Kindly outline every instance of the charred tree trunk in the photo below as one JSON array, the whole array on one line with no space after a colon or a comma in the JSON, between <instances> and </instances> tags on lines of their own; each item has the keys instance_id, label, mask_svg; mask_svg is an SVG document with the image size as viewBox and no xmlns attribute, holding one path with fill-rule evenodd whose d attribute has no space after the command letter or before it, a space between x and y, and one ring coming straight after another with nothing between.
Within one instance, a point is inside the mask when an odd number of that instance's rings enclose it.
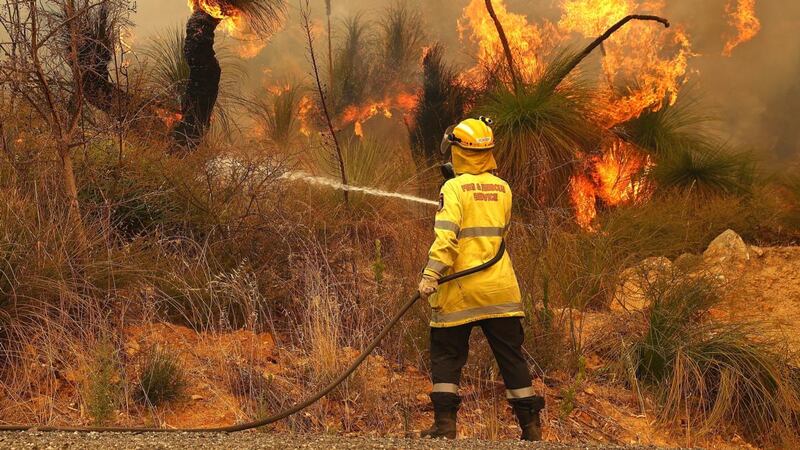
<instances>
[{"instance_id":1,"label":"charred tree trunk","mask_svg":"<svg viewBox=\"0 0 800 450\"><path fill-rule=\"evenodd\" d=\"M516 90L519 86L519 80L514 63L513 57L507 37L501 24L494 10L491 0L485 0L486 7L489 14L493 21L498 33L509 68L513 84Z\"/></svg>"},{"instance_id":2,"label":"charred tree trunk","mask_svg":"<svg viewBox=\"0 0 800 450\"><path fill-rule=\"evenodd\" d=\"M655 21L663 24L665 28L669 28L670 24L668 20L661 17L650 15L629 15L622 19L612 26L605 32L588 45L584 50L577 55L564 67L563 71L554 78L554 87L561 83L583 60L605 41L626 24L632 20Z\"/></svg>"},{"instance_id":3,"label":"charred tree trunk","mask_svg":"<svg viewBox=\"0 0 800 450\"><path fill-rule=\"evenodd\" d=\"M210 126L212 113L217 99L221 74L221 68L215 54L214 47L214 32L220 20L212 17L203 11L199 10L193 13L187 22L184 55L190 70L184 94L182 99L181 112L182 116L172 133L177 144L184 150L192 150L198 145Z\"/></svg>"}]
</instances>

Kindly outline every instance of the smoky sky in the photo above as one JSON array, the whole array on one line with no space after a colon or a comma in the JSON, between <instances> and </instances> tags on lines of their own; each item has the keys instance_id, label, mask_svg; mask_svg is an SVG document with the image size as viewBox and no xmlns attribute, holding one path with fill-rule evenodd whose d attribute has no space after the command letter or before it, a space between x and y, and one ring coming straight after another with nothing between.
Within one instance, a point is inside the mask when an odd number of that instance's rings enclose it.
<instances>
[{"instance_id":1,"label":"smoky sky","mask_svg":"<svg viewBox=\"0 0 800 450\"><path fill-rule=\"evenodd\" d=\"M730 58L721 55L726 36L732 33L724 7L729 0L667 0L664 15L674 24L684 27L690 37L695 55L691 60L688 75L693 95L698 96L709 114L719 119L718 126L723 137L735 146L756 152L764 158L797 159L800 146L800 49L800 0L756 0L756 11L762 25L760 33L751 41L737 47ZM298 2L289 0L289 17L282 29L271 38L269 43L259 55L247 61L248 79L242 86L256 93L266 84L282 80L304 80L310 69L299 21ZM471 64L473 50L458 41L457 21L469 0L407 0L408 7L420 11L425 21L429 42L442 42L445 47L447 60L457 66L466 67ZM138 0L134 17L136 45L144 45L153 34L174 27L183 27L190 11L183 0ZM340 28L346 18L359 14L375 26L383 12L394 0L331 0L334 28ZM508 11L527 15L530 22L558 21L560 0L507 0ZM325 0L312 0L311 5L313 18L318 28L318 50L322 53L324 36L321 32L325 13ZM218 33L223 45L236 45Z\"/></svg>"}]
</instances>

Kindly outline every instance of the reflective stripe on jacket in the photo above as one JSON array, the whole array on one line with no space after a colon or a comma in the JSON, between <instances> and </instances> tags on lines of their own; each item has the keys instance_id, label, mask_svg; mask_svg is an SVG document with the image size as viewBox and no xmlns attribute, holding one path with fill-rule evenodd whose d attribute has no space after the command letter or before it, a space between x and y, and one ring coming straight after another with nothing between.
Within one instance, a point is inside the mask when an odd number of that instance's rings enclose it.
<instances>
[{"instance_id":1,"label":"reflective stripe on jacket","mask_svg":"<svg viewBox=\"0 0 800 450\"><path fill-rule=\"evenodd\" d=\"M510 188L506 182L488 172L477 174L463 174L446 182L440 192L440 209L436 215L434 226L436 238L429 252L429 260L424 273L437 279L447 274L464 270L476 266L493 258L499 249L500 243L507 231L511 216L512 196ZM520 292L511 261L507 252L498 263L480 272L440 285L438 292L429 297L432 311L431 327L450 327L488 318L524 316Z\"/></svg>"}]
</instances>

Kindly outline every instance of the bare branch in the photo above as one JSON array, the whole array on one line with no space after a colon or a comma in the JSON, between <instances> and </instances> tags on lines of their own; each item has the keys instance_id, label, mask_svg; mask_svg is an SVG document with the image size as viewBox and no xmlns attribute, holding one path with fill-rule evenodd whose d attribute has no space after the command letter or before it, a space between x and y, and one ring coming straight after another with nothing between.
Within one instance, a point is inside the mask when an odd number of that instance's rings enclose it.
<instances>
[{"instance_id":1,"label":"bare branch","mask_svg":"<svg viewBox=\"0 0 800 450\"><path fill-rule=\"evenodd\" d=\"M336 153L339 166L342 184L349 185L348 181L343 156L334 127L331 120L326 101L324 90L321 83L316 57L313 45L313 36L310 21L310 8L308 0L303 5L303 0L300 0L300 6L303 23L303 28L306 34L308 48L311 60L318 93L325 120L334 143ZM349 206L349 198L347 190L342 190L345 202Z\"/></svg>"},{"instance_id":2,"label":"bare branch","mask_svg":"<svg viewBox=\"0 0 800 450\"><path fill-rule=\"evenodd\" d=\"M509 68L509 69L515 89L519 87L519 78L515 67L511 50L508 40L501 23L494 10L491 0L485 0L486 8L494 23L498 33Z\"/></svg>"}]
</instances>

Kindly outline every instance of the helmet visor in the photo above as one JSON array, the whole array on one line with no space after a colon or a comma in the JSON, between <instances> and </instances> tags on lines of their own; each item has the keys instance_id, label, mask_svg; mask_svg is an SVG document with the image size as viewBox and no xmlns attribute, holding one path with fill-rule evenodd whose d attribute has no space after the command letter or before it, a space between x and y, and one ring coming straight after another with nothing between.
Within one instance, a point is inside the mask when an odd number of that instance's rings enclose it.
<instances>
[{"instance_id":1,"label":"helmet visor","mask_svg":"<svg viewBox=\"0 0 800 450\"><path fill-rule=\"evenodd\" d=\"M447 155L447 153L450 149L450 147L453 143L449 137L453 132L456 126L452 125L447 128L444 134L440 146L440 152L442 156Z\"/></svg>"}]
</instances>

